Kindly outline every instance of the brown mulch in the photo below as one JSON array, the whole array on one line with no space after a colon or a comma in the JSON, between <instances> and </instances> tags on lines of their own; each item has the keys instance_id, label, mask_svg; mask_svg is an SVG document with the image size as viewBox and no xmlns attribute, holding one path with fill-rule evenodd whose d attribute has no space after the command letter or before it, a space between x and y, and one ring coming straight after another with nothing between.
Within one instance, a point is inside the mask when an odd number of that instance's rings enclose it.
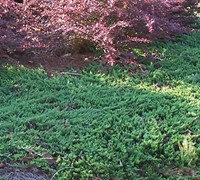
<instances>
[{"instance_id":1,"label":"brown mulch","mask_svg":"<svg viewBox=\"0 0 200 180\"><path fill-rule=\"evenodd\" d=\"M46 54L42 54L35 56L30 56L25 55L12 57L8 56L3 56L1 59L2 63L9 63L17 66L22 65L29 68L43 68L48 74L49 75L54 74L54 73L63 71L67 69L82 69L92 62L95 61L95 57L89 54L75 54L73 55L69 53L61 56L55 56Z\"/></svg>"},{"instance_id":2,"label":"brown mulch","mask_svg":"<svg viewBox=\"0 0 200 180\"><path fill-rule=\"evenodd\" d=\"M5 168L0 168L0 179L3 180L50 180L50 178L48 174L41 170L37 168L21 168L7 167L3 167Z\"/></svg>"}]
</instances>

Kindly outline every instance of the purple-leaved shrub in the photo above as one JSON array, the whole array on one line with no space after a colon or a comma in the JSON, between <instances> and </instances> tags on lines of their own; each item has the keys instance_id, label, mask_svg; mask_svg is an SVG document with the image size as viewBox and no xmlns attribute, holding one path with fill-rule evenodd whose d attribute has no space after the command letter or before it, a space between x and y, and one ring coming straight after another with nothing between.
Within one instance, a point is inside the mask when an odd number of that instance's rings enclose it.
<instances>
[{"instance_id":1,"label":"purple-leaved shrub","mask_svg":"<svg viewBox=\"0 0 200 180\"><path fill-rule=\"evenodd\" d=\"M137 43L147 43L163 39L172 39L177 35L192 32L191 25L195 22L196 18L194 14L197 8L197 0L97 0L26 0L22 5L10 0L0 0L0 51L9 54L19 53L31 49L49 50L56 47L61 43L71 43L73 38L87 41L104 50L106 59L110 64L114 64L117 56L123 51L127 51Z\"/></svg>"}]
</instances>

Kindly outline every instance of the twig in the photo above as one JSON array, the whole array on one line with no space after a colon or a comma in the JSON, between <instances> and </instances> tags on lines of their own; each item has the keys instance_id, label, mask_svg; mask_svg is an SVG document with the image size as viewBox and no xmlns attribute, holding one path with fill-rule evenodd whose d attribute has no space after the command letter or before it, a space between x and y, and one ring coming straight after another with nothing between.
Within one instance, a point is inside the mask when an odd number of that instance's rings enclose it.
<instances>
[{"instance_id":1,"label":"twig","mask_svg":"<svg viewBox=\"0 0 200 180\"><path fill-rule=\"evenodd\" d=\"M82 74L71 72L62 72L59 74L63 75L67 74L68 75L81 76L82 76Z\"/></svg>"},{"instance_id":2,"label":"twig","mask_svg":"<svg viewBox=\"0 0 200 180\"><path fill-rule=\"evenodd\" d=\"M53 176L52 176L50 180L53 180L56 175L60 172L67 169L74 169L74 167L67 167L63 168L55 172Z\"/></svg>"}]
</instances>

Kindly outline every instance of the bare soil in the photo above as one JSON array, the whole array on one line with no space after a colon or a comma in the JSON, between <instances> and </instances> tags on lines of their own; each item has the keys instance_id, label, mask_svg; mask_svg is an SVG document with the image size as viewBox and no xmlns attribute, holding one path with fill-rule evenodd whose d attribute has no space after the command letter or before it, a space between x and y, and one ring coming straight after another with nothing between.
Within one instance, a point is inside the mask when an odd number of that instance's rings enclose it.
<instances>
[{"instance_id":1,"label":"bare soil","mask_svg":"<svg viewBox=\"0 0 200 180\"><path fill-rule=\"evenodd\" d=\"M12 57L7 55L5 55L2 57L0 57L1 58L0 63L9 63L18 66L22 65L29 68L43 68L49 75L54 73L63 71L67 69L82 69L95 60L95 59L96 58L89 54L75 54L73 55L69 53L61 56L57 56L49 54L42 54L35 56L28 55L20 56L16 56Z\"/></svg>"},{"instance_id":2,"label":"bare soil","mask_svg":"<svg viewBox=\"0 0 200 180\"><path fill-rule=\"evenodd\" d=\"M37 168L20 168L6 167L2 167L4 168L0 168L0 179L3 180L49 180L50 178L50 176L48 174L41 170Z\"/></svg>"}]
</instances>

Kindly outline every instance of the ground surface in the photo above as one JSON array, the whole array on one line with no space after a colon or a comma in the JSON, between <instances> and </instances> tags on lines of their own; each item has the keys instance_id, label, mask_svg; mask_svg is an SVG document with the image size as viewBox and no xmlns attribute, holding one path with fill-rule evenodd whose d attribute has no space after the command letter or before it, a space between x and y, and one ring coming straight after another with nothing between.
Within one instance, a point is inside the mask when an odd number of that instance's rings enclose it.
<instances>
[{"instance_id":1,"label":"ground surface","mask_svg":"<svg viewBox=\"0 0 200 180\"><path fill-rule=\"evenodd\" d=\"M82 69L95 60L95 57L94 57L90 55L80 55L82 54L71 55L69 52L68 54L64 54L61 56L57 56L45 54L41 54L36 56L32 56L31 58L31 55L27 56L28 55L24 56L9 57L8 55L4 55L4 56L1 61L4 63L8 63L12 64L16 66L22 65L29 68L43 68L49 74L53 74L56 72L61 72L66 70L67 69Z\"/></svg>"},{"instance_id":2,"label":"ground surface","mask_svg":"<svg viewBox=\"0 0 200 180\"><path fill-rule=\"evenodd\" d=\"M25 168L19 168L3 167L5 168L0 168L0 179L2 178L4 180L49 180L50 178L49 176L42 171L37 169L38 168L31 168L33 169L28 168L24 169Z\"/></svg>"}]
</instances>

